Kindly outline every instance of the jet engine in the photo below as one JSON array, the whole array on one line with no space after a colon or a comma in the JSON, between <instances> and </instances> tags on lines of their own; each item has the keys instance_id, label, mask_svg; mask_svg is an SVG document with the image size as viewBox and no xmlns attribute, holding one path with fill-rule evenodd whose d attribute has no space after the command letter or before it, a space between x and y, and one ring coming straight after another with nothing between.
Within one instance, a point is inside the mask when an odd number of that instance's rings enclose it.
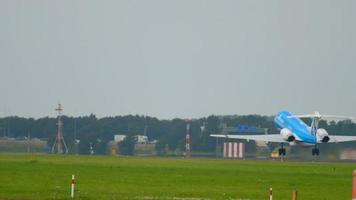
<instances>
[{"instance_id":1,"label":"jet engine","mask_svg":"<svg viewBox=\"0 0 356 200\"><path fill-rule=\"evenodd\" d=\"M330 139L326 130L321 128L317 130L317 134L318 140L319 140L324 143L327 143Z\"/></svg>"},{"instance_id":2,"label":"jet engine","mask_svg":"<svg viewBox=\"0 0 356 200\"><path fill-rule=\"evenodd\" d=\"M283 128L280 132L280 134L285 141L291 142L295 140L295 136L293 134L289 129L285 128Z\"/></svg>"}]
</instances>

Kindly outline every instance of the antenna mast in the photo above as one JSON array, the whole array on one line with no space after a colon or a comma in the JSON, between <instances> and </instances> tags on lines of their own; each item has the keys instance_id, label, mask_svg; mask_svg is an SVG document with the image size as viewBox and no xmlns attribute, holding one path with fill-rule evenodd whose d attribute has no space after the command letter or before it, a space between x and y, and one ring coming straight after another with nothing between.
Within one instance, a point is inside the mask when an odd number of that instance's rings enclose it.
<instances>
[{"instance_id":1,"label":"antenna mast","mask_svg":"<svg viewBox=\"0 0 356 200\"><path fill-rule=\"evenodd\" d=\"M188 158L191 156L190 141L190 120L186 120L186 140L185 153L185 157Z\"/></svg>"},{"instance_id":2,"label":"antenna mast","mask_svg":"<svg viewBox=\"0 0 356 200\"><path fill-rule=\"evenodd\" d=\"M58 128L57 135L52 147L52 151L50 152L60 154L66 153L66 154L68 153L68 149L64 139L62 129L63 131L63 123L61 117L61 111L63 110L61 105L59 102L58 107L59 108L56 108L57 113L58 111L58 120L57 124Z\"/></svg>"}]
</instances>

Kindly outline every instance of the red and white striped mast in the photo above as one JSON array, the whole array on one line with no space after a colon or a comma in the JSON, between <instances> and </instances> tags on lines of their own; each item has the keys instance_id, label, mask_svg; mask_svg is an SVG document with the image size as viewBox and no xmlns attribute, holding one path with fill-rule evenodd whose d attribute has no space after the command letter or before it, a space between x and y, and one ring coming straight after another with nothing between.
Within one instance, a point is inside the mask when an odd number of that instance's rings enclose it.
<instances>
[{"instance_id":1,"label":"red and white striped mast","mask_svg":"<svg viewBox=\"0 0 356 200\"><path fill-rule=\"evenodd\" d=\"M185 157L187 157L187 158L191 156L190 143L190 120L186 120L186 140Z\"/></svg>"}]
</instances>

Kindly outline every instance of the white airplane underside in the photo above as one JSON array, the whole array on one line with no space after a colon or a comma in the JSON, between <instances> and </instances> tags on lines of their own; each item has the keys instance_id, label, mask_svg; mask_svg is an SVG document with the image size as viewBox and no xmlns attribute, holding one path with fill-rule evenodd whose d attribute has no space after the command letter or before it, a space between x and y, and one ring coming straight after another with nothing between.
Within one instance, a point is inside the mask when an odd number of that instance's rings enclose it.
<instances>
[{"instance_id":1,"label":"white airplane underside","mask_svg":"<svg viewBox=\"0 0 356 200\"><path fill-rule=\"evenodd\" d=\"M294 146L297 145L308 146L312 146L316 144L312 143L308 143L301 140L296 139L292 141L288 141L283 139L280 134L276 134L258 135L230 135L212 134L211 137L223 138L228 139L240 139L250 141L248 140L261 141L268 143L270 142L277 143L287 143ZM329 135L330 140L327 142L323 142L319 140L317 143L338 143L343 142L356 141L356 136L341 136Z\"/></svg>"}]
</instances>

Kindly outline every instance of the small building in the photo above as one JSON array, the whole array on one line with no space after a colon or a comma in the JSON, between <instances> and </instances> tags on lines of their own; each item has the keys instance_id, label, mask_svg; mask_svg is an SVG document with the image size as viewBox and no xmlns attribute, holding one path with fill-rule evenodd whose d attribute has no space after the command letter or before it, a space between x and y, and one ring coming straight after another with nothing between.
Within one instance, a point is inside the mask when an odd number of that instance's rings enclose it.
<instances>
[{"instance_id":1,"label":"small building","mask_svg":"<svg viewBox=\"0 0 356 200\"><path fill-rule=\"evenodd\" d=\"M122 142L124 140L126 140L124 139L128 136L124 135L119 135L121 134L117 135L114 135L114 141L117 143Z\"/></svg>"}]
</instances>

